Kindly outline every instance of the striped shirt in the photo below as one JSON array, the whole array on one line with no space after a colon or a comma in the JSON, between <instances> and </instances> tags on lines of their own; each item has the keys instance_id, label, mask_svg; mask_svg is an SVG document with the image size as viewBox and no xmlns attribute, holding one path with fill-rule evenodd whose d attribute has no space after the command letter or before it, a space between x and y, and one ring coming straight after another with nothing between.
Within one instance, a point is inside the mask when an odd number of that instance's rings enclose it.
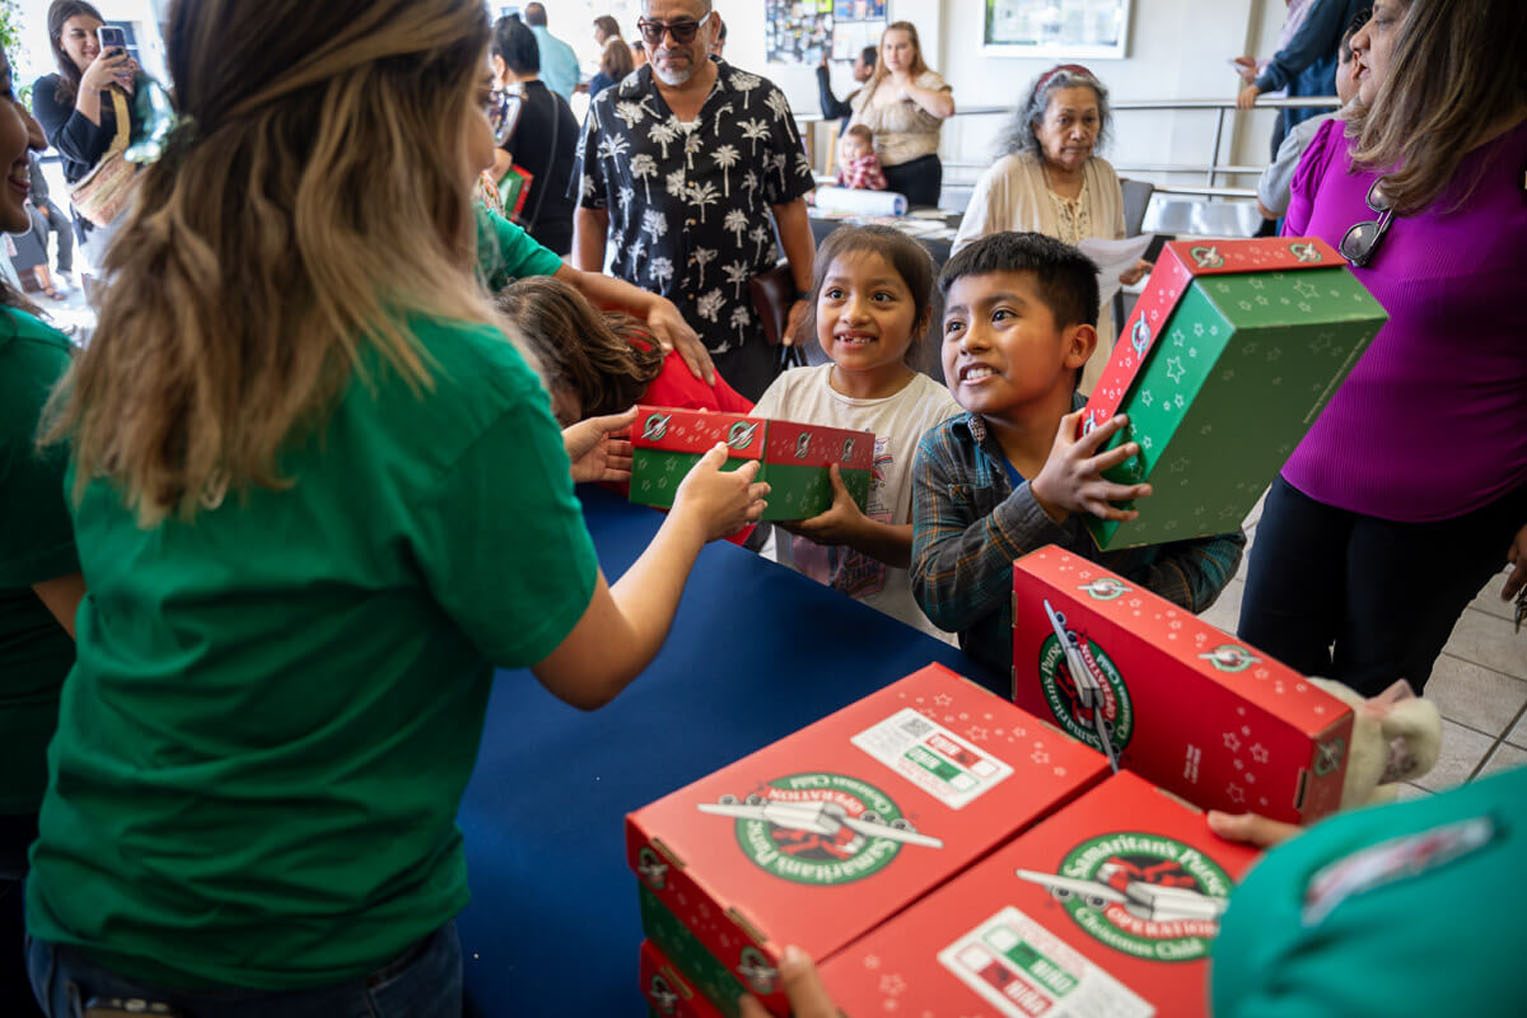
<instances>
[{"instance_id":1,"label":"striped shirt","mask_svg":"<svg viewBox=\"0 0 1527 1018\"><path fill-rule=\"evenodd\" d=\"M958 633L963 650L979 661L1008 675L1012 666L1012 580L1014 560L1051 543L1093 561L1196 614L1209 608L1236 572L1246 540L1243 532L1138 548L1100 552L1077 515L1057 525L1035 499L1026 480L1010 481L1007 457L979 414L964 413L946 421L923 436L914 465L913 510L914 534L910 574L914 597L934 625Z\"/></svg>"}]
</instances>

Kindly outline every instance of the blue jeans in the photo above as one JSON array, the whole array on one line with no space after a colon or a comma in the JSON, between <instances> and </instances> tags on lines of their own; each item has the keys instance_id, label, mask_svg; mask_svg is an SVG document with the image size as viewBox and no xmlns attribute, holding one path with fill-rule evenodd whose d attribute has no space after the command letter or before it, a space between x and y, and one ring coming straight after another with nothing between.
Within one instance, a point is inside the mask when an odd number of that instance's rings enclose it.
<instances>
[{"instance_id":1,"label":"blue jeans","mask_svg":"<svg viewBox=\"0 0 1527 1018\"><path fill-rule=\"evenodd\" d=\"M49 1018L81 1018L84 1004L95 998L138 998L169 1005L183 1018L399 1018L460 1018L462 1007L462 957L454 921L447 924L396 959L367 976L323 988L290 992L232 989L187 992L164 990L123 978L94 963L76 949L29 939L28 962L32 987Z\"/></svg>"}]
</instances>

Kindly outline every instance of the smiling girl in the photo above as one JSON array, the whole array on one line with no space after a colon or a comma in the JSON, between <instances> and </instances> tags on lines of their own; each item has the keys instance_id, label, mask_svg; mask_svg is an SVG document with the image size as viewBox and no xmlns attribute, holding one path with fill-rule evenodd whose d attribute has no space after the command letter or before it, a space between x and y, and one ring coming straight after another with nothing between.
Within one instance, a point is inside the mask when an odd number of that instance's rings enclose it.
<instances>
[{"instance_id":1,"label":"smiling girl","mask_svg":"<svg viewBox=\"0 0 1527 1018\"><path fill-rule=\"evenodd\" d=\"M828 237L818 254L811 327L831 363L784 373L769 387L754 410L761 416L871 432L876 435L874 470L867 507L861 512L833 468L834 503L826 513L785 527L789 533L776 535L774 558L931 635L946 639L913 602L907 571L911 549L912 461L922 434L960 410L946 389L908 365L929 326L934 272L930 257L919 244L898 231L884 227L840 228Z\"/></svg>"}]
</instances>

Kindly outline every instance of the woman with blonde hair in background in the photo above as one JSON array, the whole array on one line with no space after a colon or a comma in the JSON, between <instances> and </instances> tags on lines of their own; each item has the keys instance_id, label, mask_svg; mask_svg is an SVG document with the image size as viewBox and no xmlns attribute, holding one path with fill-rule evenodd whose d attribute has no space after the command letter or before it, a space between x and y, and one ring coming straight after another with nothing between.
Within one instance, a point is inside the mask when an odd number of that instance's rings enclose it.
<instances>
[{"instance_id":1,"label":"woman with blonde hair in background","mask_svg":"<svg viewBox=\"0 0 1527 1018\"><path fill-rule=\"evenodd\" d=\"M876 150L886 177L888 190L903 194L913 206L938 206L942 184L942 164L937 153L943 121L954 115L955 105L950 86L925 63L916 26L905 20L891 23L882 33L879 56L872 76L852 100L853 114L850 124L864 124L874 133Z\"/></svg>"},{"instance_id":2,"label":"woman with blonde hair in background","mask_svg":"<svg viewBox=\"0 0 1527 1018\"><path fill-rule=\"evenodd\" d=\"M32 985L52 1018L72 1018L115 999L196 1017L459 1016L462 960L452 921L469 897L456 809L476 756L494 666L529 669L553 695L587 710L613 699L659 649L700 546L759 516L764 490L751 470L719 474L725 449L712 450L689 475L650 547L612 588L602 576L572 488L573 479L616 479L630 459L607 435L635 419L631 413L558 431L542 384L504 333L477 278L472 181L491 161L486 9L474 0L177 0L168 13L166 43L181 119L111 249L100 327L49 406L51 440L69 442L74 535L89 593L78 613L78 659L65 684L26 896Z\"/></svg>"}]
</instances>

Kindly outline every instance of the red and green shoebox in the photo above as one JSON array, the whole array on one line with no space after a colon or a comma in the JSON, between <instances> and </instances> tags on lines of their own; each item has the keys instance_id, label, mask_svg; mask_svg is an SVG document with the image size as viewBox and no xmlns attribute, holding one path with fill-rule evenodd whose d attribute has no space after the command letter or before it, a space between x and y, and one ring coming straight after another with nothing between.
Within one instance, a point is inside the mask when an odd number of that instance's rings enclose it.
<instances>
[{"instance_id":1,"label":"red and green shoebox","mask_svg":"<svg viewBox=\"0 0 1527 1018\"><path fill-rule=\"evenodd\" d=\"M651 1015L661 1018L722 1018L722 1013L700 993L650 940L644 940L640 948L639 981Z\"/></svg>"},{"instance_id":2,"label":"red and green shoebox","mask_svg":"<svg viewBox=\"0 0 1527 1018\"><path fill-rule=\"evenodd\" d=\"M830 508L833 498L828 466L837 463L845 486L862 509L867 503L873 465L875 438L874 434L743 415L641 406L632 433L633 458L630 501L665 508L671 507L680 483L699 459L719 442L727 446L729 459L724 469L737 469L750 460L763 461L758 480L772 486L763 520L795 520L813 517Z\"/></svg>"},{"instance_id":3,"label":"red and green shoebox","mask_svg":"<svg viewBox=\"0 0 1527 1018\"><path fill-rule=\"evenodd\" d=\"M1201 812L1127 772L1115 775L974 868L831 959L820 971L841 1013L853 1018L905 1015L923 1018L1151 1018L1190 1018L1207 1014L1209 955L1229 893L1255 860L1257 852L1212 835Z\"/></svg>"},{"instance_id":4,"label":"red and green shoebox","mask_svg":"<svg viewBox=\"0 0 1527 1018\"><path fill-rule=\"evenodd\" d=\"M1085 432L1123 411L1131 422L1109 445L1136 440L1142 452L1106 475L1121 483L1151 482L1153 494L1133 506L1141 513L1134 522L1087 520L1096 543L1103 548L1137 547L1236 530L1387 319L1386 312L1357 280L1336 251L1318 237L1168 243L1088 403L1082 426Z\"/></svg>"},{"instance_id":5,"label":"red and green shoebox","mask_svg":"<svg viewBox=\"0 0 1527 1018\"><path fill-rule=\"evenodd\" d=\"M628 861L638 877L645 934L722 1013L735 1017L741 992L751 992L776 1014L789 1013L775 973L783 948L794 944L822 961L1100 780L1109 771L1104 757L947 669L933 664L627 817Z\"/></svg>"},{"instance_id":6,"label":"red and green shoebox","mask_svg":"<svg viewBox=\"0 0 1527 1018\"><path fill-rule=\"evenodd\" d=\"M1086 705L1046 608L1053 609L1088 672L1083 682L1100 691L1104 723L1120 765L1203 808L1240 812L1249 810L1287 823L1310 823L1339 808L1354 720L1351 708L1307 682L1302 675L1138 585L1127 581L1086 559L1050 545L1016 561L1014 575L1014 701L1096 748L1103 748L1092 708Z\"/></svg>"}]
</instances>

